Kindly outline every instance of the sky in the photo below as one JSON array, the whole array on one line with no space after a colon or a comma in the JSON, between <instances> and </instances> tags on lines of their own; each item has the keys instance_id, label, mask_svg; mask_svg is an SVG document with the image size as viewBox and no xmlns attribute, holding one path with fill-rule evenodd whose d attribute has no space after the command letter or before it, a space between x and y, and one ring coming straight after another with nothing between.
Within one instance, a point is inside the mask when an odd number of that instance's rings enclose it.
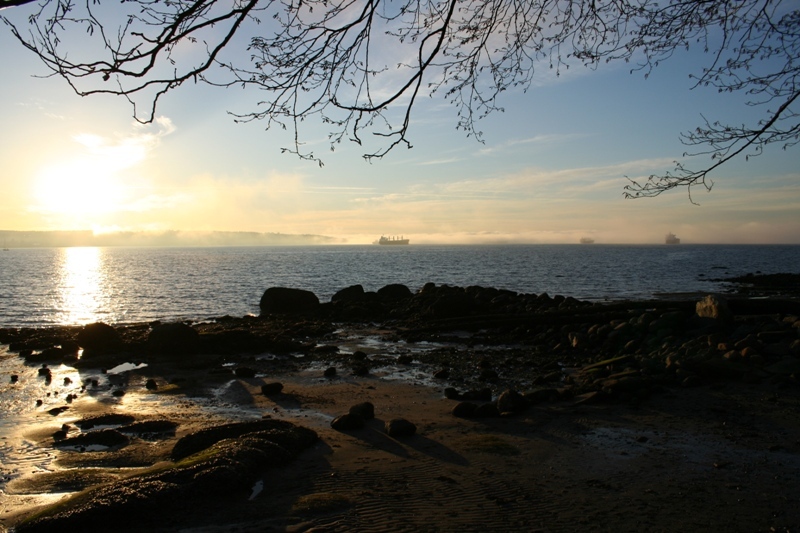
<instances>
[{"instance_id":1,"label":"sky","mask_svg":"<svg viewBox=\"0 0 800 533\"><path fill-rule=\"evenodd\" d=\"M667 232L675 233L686 243L800 243L800 151L773 146L757 158L735 160L712 174L713 190L693 189L694 205L683 188L650 199L624 200L625 176L636 179L671 170L686 150L678 135L701 124L702 116L741 124L755 116L742 95L718 94L714 88L693 89L689 77L708 56L690 50L661 64L647 79L624 63L603 65L596 70L574 68L556 79L543 65L529 91L507 91L499 103L506 109L479 122L483 144L456 130L456 110L441 99L423 99L413 112L409 136L414 148L399 147L380 160L365 162L360 146L347 142L330 154L325 138L327 131L317 124L303 124L306 147L323 156L324 167L280 151L292 141L289 132L266 130L263 123L236 124L228 111L245 112L264 95L247 90L185 85L161 100L154 124L135 123L129 102L109 96L77 97L62 79L40 77L48 73L41 61L14 40L7 28L0 26L0 112L3 118L3 140L0 144L0 230L183 231L246 231L326 235L343 244L368 244L382 235L404 235L414 244L479 243L575 243L587 236L599 243L662 243ZM690 161L696 168L709 160Z\"/></svg>"}]
</instances>

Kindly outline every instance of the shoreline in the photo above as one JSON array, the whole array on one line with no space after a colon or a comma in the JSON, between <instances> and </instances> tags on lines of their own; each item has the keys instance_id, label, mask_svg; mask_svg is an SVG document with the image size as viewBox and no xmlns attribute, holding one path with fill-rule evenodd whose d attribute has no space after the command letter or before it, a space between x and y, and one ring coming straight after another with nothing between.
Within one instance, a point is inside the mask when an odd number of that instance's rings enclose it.
<instances>
[{"instance_id":1,"label":"shoreline","mask_svg":"<svg viewBox=\"0 0 800 533\"><path fill-rule=\"evenodd\" d=\"M14 349L3 361L22 370L14 383L9 375L0 376L5 398L30 390L41 392L42 405L25 412L29 423L4 440L20 439L54 459L50 472L6 478L0 488L18 504L5 504L0 529L12 527L32 513L36 492L64 492L101 486L129 495L118 503L120 515L146 487L163 487L141 500L149 514L131 530L240 531L441 531L714 530L743 531L792 530L800 525L800 512L783 497L800 490L800 302L792 299L701 302L681 301L597 305L574 300L512 295L502 291L428 286L419 297L392 286L375 296L352 289L333 302L256 317L221 317L212 322L42 329L0 329L0 341ZM166 485L187 501L206 501L175 480L182 470L170 454L183 438L228 422L270 420L312 430L318 438L302 446L290 438L297 430L281 426L281 449L293 459L259 469L260 490L250 477L219 506L210 505L200 525L190 511L169 507ZM90 531L109 525L95 513L105 505L96 493L71 512L62 511L39 528L79 526ZM103 438L125 438L94 452L84 439L68 450L63 439L100 438L100 433L77 423L99 414L130 415L135 420L110 425ZM357 429L332 429L331 422L364 401L374 405L374 416ZM257 432L219 449L216 461L248 456L243 441L258 451L276 444L252 444ZM412 436L389 436L383 424L395 418L407 419L417 427ZM293 292L281 305L297 306L309 296ZM196 475L200 480L210 466L201 462ZM36 369L51 368L50 383ZM163 431L131 431L130 424Z\"/></svg>"}]
</instances>

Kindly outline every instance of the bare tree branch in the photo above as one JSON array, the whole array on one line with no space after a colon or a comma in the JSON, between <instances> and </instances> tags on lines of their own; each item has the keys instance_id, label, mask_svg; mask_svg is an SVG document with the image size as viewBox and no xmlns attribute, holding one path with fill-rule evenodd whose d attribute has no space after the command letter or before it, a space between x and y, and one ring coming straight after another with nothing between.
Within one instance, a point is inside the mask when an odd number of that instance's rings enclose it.
<instances>
[{"instance_id":1,"label":"bare tree branch","mask_svg":"<svg viewBox=\"0 0 800 533\"><path fill-rule=\"evenodd\" d=\"M764 110L757 124L733 126L703 118L702 126L682 135L682 141L695 150L683 155L711 159L697 171L678 161L673 171L648 177L642 184L632 180L623 193L628 198L652 197L676 188L697 186L712 187L710 175L733 158L759 155L768 144L781 143L785 149L797 145L799 138L800 11L791 0L157 0L128 0L120 4L102 0L43 0L30 15L27 29L2 17L18 40L81 95L120 94L131 102L137 121L153 121L160 98L189 80L224 87L238 86L260 90L266 96L249 111L233 114L236 121L264 121L267 127L292 129L293 146L282 149L321 164L321 157L304 149L302 129L305 121L316 119L328 126L331 151L345 139L365 146L365 159L381 158L400 145L411 147L412 110L421 96L441 96L458 111L456 128L481 141L478 120L501 109L500 96L509 89L527 90L541 66L559 74L575 65L595 69L608 62L625 61L646 77L659 64L685 48L699 48L708 54L708 66L694 75L695 86L751 95L750 105ZM26 5L29 0L0 0L1 7Z\"/></svg>"}]
</instances>

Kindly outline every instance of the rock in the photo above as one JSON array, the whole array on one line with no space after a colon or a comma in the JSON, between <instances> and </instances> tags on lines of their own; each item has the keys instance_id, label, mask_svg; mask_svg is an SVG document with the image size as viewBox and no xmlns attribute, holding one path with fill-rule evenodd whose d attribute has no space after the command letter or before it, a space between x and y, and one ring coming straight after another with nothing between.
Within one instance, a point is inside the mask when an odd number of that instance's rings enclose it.
<instances>
[{"instance_id":1,"label":"rock","mask_svg":"<svg viewBox=\"0 0 800 533\"><path fill-rule=\"evenodd\" d=\"M317 310L320 304L318 297L312 292L306 290L280 287L271 287L266 290L260 301L261 316L272 314L306 314L311 313Z\"/></svg>"},{"instance_id":2,"label":"rock","mask_svg":"<svg viewBox=\"0 0 800 533\"><path fill-rule=\"evenodd\" d=\"M159 388L155 379L149 378L146 382L145 386L147 390L155 391Z\"/></svg>"},{"instance_id":3,"label":"rock","mask_svg":"<svg viewBox=\"0 0 800 533\"><path fill-rule=\"evenodd\" d=\"M279 382L273 382L271 383L267 383L261 386L261 391L264 396L268 396L275 395L282 393L283 389L283 384Z\"/></svg>"},{"instance_id":4,"label":"rock","mask_svg":"<svg viewBox=\"0 0 800 533\"><path fill-rule=\"evenodd\" d=\"M488 382L492 383L496 382L499 378L498 373L494 370L490 368L485 368L487 369L482 369L478 377L478 380L484 382Z\"/></svg>"},{"instance_id":5,"label":"rock","mask_svg":"<svg viewBox=\"0 0 800 533\"><path fill-rule=\"evenodd\" d=\"M370 368L368 362L361 362L354 364L351 370L351 375L361 377L369 375Z\"/></svg>"},{"instance_id":6,"label":"rock","mask_svg":"<svg viewBox=\"0 0 800 533\"><path fill-rule=\"evenodd\" d=\"M460 402L454 406L451 412L454 416L461 418L472 418L474 415L477 408L477 405L471 402Z\"/></svg>"},{"instance_id":7,"label":"rock","mask_svg":"<svg viewBox=\"0 0 800 533\"><path fill-rule=\"evenodd\" d=\"M349 413L335 418L330 424L332 428L338 431L344 431L360 429L365 426L365 420L360 414L354 413Z\"/></svg>"},{"instance_id":8,"label":"rock","mask_svg":"<svg viewBox=\"0 0 800 533\"><path fill-rule=\"evenodd\" d=\"M291 436L290 443L277 442L283 447L290 451L307 446L317 438L316 433L311 430L296 426L288 422L272 419L262 419L262 420L225 424L204 429L191 433L179 439L173 448L171 454L172 459L177 461L206 449L225 439L237 439L249 433L278 432L288 432L287 438Z\"/></svg>"},{"instance_id":9,"label":"rock","mask_svg":"<svg viewBox=\"0 0 800 533\"><path fill-rule=\"evenodd\" d=\"M248 367L237 367L234 372L235 376L239 378L250 379L255 377L256 373L255 369Z\"/></svg>"},{"instance_id":10,"label":"rock","mask_svg":"<svg viewBox=\"0 0 800 533\"><path fill-rule=\"evenodd\" d=\"M448 387L444 389L444 394L447 399L456 400L460 400L462 399L462 395L458 392L458 390L452 387Z\"/></svg>"},{"instance_id":11,"label":"rock","mask_svg":"<svg viewBox=\"0 0 800 533\"><path fill-rule=\"evenodd\" d=\"M407 286L400 284L391 284L383 287L376 292L381 300L400 300L410 298L413 296L412 292Z\"/></svg>"},{"instance_id":12,"label":"rock","mask_svg":"<svg viewBox=\"0 0 800 533\"><path fill-rule=\"evenodd\" d=\"M500 394L497 399L497 410L502 413L516 413L521 412L527 409L529 405L525 397L516 391L511 389L507 389Z\"/></svg>"},{"instance_id":13,"label":"rock","mask_svg":"<svg viewBox=\"0 0 800 533\"><path fill-rule=\"evenodd\" d=\"M16 374L12 374L10 377L10 383L17 383L19 379L19 376Z\"/></svg>"},{"instance_id":14,"label":"rock","mask_svg":"<svg viewBox=\"0 0 800 533\"><path fill-rule=\"evenodd\" d=\"M212 513L247 500L257 480L269 479L269 469L283 467L293 458L316 441L317 435L313 431L284 422L271 421L249 422L202 430L202 440L211 444L196 451L210 448L208 452L185 462L179 462L172 467L113 481L83 494L79 500L61 501L48 512L34 517L25 524L24 530L30 532L76 531L83 532L117 529L132 531L176 530L182 524L197 524L198 509L208 510ZM181 439L179 444L185 439L197 443L198 432ZM235 436L217 438L228 433Z\"/></svg>"},{"instance_id":15,"label":"rock","mask_svg":"<svg viewBox=\"0 0 800 533\"><path fill-rule=\"evenodd\" d=\"M730 309L727 300L718 295L708 295L696 304L696 315L703 318L711 318L725 324L733 322L733 314Z\"/></svg>"},{"instance_id":16,"label":"rock","mask_svg":"<svg viewBox=\"0 0 800 533\"><path fill-rule=\"evenodd\" d=\"M450 373L449 369L444 368L444 369L437 370L432 376L436 379L448 379L450 374Z\"/></svg>"},{"instance_id":17,"label":"rock","mask_svg":"<svg viewBox=\"0 0 800 533\"><path fill-rule=\"evenodd\" d=\"M365 420L371 420L375 418L374 409L374 405L369 402L362 402L351 407L349 411L350 414L356 414L361 416Z\"/></svg>"},{"instance_id":18,"label":"rock","mask_svg":"<svg viewBox=\"0 0 800 533\"><path fill-rule=\"evenodd\" d=\"M154 353L166 355L185 355L197 353L199 345L199 335L197 331L189 325L179 322L173 323L165 323L155 325L150 332L147 339L147 348Z\"/></svg>"},{"instance_id":19,"label":"rock","mask_svg":"<svg viewBox=\"0 0 800 533\"><path fill-rule=\"evenodd\" d=\"M325 378L326 377L331 378L336 376L337 374L337 369L334 367L330 367L325 370L323 374Z\"/></svg>"},{"instance_id":20,"label":"rock","mask_svg":"<svg viewBox=\"0 0 800 533\"><path fill-rule=\"evenodd\" d=\"M462 399L466 401L473 401L488 402L492 400L492 391L488 388L477 390L471 390L466 392L462 394Z\"/></svg>"},{"instance_id":21,"label":"rock","mask_svg":"<svg viewBox=\"0 0 800 533\"><path fill-rule=\"evenodd\" d=\"M477 406L473 415L476 418L495 418L500 416L501 414L496 404L491 402L483 404Z\"/></svg>"},{"instance_id":22,"label":"rock","mask_svg":"<svg viewBox=\"0 0 800 533\"><path fill-rule=\"evenodd\" d=\"M561 398L558 389L552 388L544 388L546 389L541 389L524 393L523 395L529 405L534 405L539 403L557 401Z\"/></svg>"},{"instance_id":23,"label":"rock","mask_svg":"<svg viewBox=\"0 0 800 533\"><path fill-rule=\"evenodd\" d=\"M123 346L122 338L114 327L101 322L88 324L79 332L76 338L76 342L84 349L83 358L90 358L93 356L111 354L119 352Z\"/></svg>"},{"instance_id":24,"label":"rock","mask_svg":"<svg viewBox=\"0 0 800 533\"><path fill-rule=\"evenodd\" d=\"M94 446L115 447L124 446L129 443L129 438L115 429L102 429L104 430L93 431L73 437L63 438L56 443L57 446L72 446L81 447Z\"/></svg>"},{"instance_id":25,"label":"rock","mask_svg":"<svg viewBox=\"0 0 800 533\"><path fill-rule=\"evenodd\" d=\"M413 358L411 355L405 354L397 357L397 363L403 365L411 365L413 362Z\"/></svg>"},{"instance_id":26,"label":"rock","mask_svg":"<svg viewBox=\"0 0 800 533\"><path fill-rule=\"evenodd\" d=\"M117 428L118 431L122 433L144 434L163 433L174 433L176 428L178 427L178 423L168 420L150 420L148 421L136 422Z\"/></svg>"},{"instance_id":27,"label":"rock","mask_svg":"<svg viewBox=\"0 0 800 533\"><path fill-rule=\"evenodd\" d=\"M332 296L331 301L334 302L340 301L345 302L351 302L363 300L365 296L365 292L361 284L348 287L339 291Z\"/></svg>"},{"instance_id":28,"label":"rock","mask_svg":"<svg viewBox=\"0 0 800 533\"><path fill-rule=\"evenodd\" d=\"M87 430L97 426L126 425L133 423L135 420L134 416L123 414L111 413L110 414L91 416L77 421L74 424L83 430Z\"/></svg>"},{"instance_id":29,"label":"rock","mask_svg":"<svg viewBox=\"0 0 800 533\"><path fill-rule=\"evenodd\" d=\"M407 420L402 418L396 418L385 423L385 432L392 438L413 436L416 432L416 426Z\"/></svg>"}]
</instances>

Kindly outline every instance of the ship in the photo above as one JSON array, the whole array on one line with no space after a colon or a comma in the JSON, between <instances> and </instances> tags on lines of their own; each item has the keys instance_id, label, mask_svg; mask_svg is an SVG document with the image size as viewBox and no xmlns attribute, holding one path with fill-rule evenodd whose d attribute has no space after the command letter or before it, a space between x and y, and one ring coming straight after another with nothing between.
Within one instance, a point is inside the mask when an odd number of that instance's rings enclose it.
<instances>
[{"instance_id":1,"label":"ship","mask_svg":"<svg viewBox=\"0 0 800 533\"><path fill-rule=\"evenodd\" d=\"M596 241L592 238L586 237L584 237L580 239L580 244L592 244Z\"/></svg>"},{"instance_id":2,"label":"ship","mask_svg":"<svg viewBox=\"0 0 800 533\"><path fill-rule=\"evenodd\" d=\"M378 242L379 245L409 245L409 240L402 237L391 236L389 237L381 236Z\"/></svg>"},{"instance_id":3,"label":"ship","mask_svg":"<svg viewBox=\"0 0 800 533\"><path fill-rule=\"evenodd\" d=\"M665 240L665 244L680 244L680 240L675 234L670 232L666 235Z\"/></svg>"}]
</instances>

